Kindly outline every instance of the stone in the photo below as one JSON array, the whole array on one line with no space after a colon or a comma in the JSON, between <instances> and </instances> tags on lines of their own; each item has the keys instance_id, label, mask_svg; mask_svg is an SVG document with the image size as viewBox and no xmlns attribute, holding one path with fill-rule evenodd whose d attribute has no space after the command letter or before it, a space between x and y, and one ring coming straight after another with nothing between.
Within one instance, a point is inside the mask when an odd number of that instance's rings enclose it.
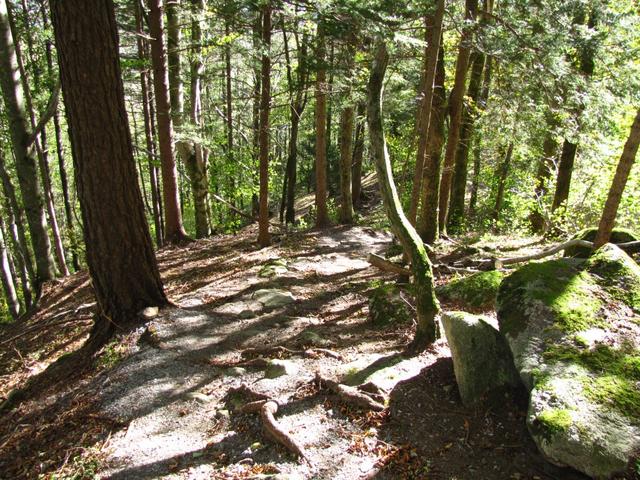
<instances>
[{"instance_id":1,"label":"stone","mask_svg":"<svg viewBox=\"0 0 640 480\"><path fill-rule=\"evenodd\" d=\"M213 397L207 395L200 392L188 392L186 396L191 400L194 400L200 403L208 403L212 401L213 401Z\"/></svg>"},{"instance_id":2,"label":"stone","mask_svg":"<svg viewBox=\"0 0 640 480\"><path fill-rule=\"evenodd\" d=\"M281 259L275 259L269 261L261 267L258 276L262 278L269 278L284 274L288 272L287 264L285 260Z\"/></svg>"},{"instance_id":3,"label":"stone","mask_svg":"<svg viewBox=\"0 0 640 480\"><path fill-rule=\"evenodd\" d=\"M269 365L265 371L265 378L272 379L287 375L295 375L299 370L298 366L290 360L276 359L271 360Z\"/></svg>"},{"instance_id":4,"label":"stone","mask_svg":"<svg viewBox=\"0 0 640 480\"><path fill-rule=\"evenodd\" d=\"M297 343L305 346L320 347L327 347L333 345L332 341L324 338L316 332L312 330L305 330L298 336Z\"/></svg>"},{"instance_id":5,"label":"stone","mask_svg":"<svg viewBox=\"0 0 640 480\"><path fill-rule=\"evenodd\" d=\"M625 243L639 240L640 238L635 232L625 229L617 228L612 231L609 243L614 244ZM591 253L591 249L577 246L565 249L564 256L567 257L572 257L587 258ZM573 236L571 239L576 239L585 240L590 242L594 242L597 232L597 228L588 228L582 230Z\"/></svg>"},{"instance_id":6,"label":"stone","mask_svg":"<svg viewBox=\"0 0 640 480\"><path fill-rule=\"evenodd\" d=\"M569 466L595 478L609 478L626 470L640 448L640 324L639 316L640 268L629 256L613 244L607 244L593 253L588 260L567 258L526 265L502 281L498 296L498 322L514 358L514 364L530 393L527 426L538 448L551 462L561 466Z\"/></svg>"},{"instance_id":7,"label":"stone","mask_svg":"<svg viewBox=\"0 0 640 480\"><path fill-rule=\"evenodd\" d=\"M147 307L140 312L140 316L141 316L143 320L148 321L153 319L157 317L159 313L159 308L156 306L149 306L151 307Z\"/></svg>"},{"instance_id":8,"label":"stone","mask_svg":"<svg viewBox=\"0 0 640 480\"><path fill-rule=\"evenodd\" d=\"M480 272L454 280L445 285L441 286L436 289L436 294L440 299L456 302L464 308L480 309L485 310L495 308L497 293L504 276L503 272L495 271Z\"/></svg>"},{"instance_id":9,"label":"stone","mask_svg":"<svg viewBox=\"0 0 640 480\"><path fill-rule=\"evenodd\" d=\"M228 376L238 377L246 374L246 369L241 367L231 367L227 369L226 368L225 373Z\"/></svg>"},{"instance_id":10,"label":"stone","mask_svg":"<svg viewBox=\"0 0 640 480\"><path fill-rule=\"evenodd\" d=\"M467 407L486 400L493 401L503 398L504 392L509 389L518 387L520 383L519 375L514 366L510 350L504 338L499 332L497 322L492 319L463 312L448 312L442 315L442 323L452 356L455 376L462 401Z\"/></svg>"},{"instance_id":11,"label":"stone","mask_svg":"<svg viewBox=\"0 0 640 480\"><path fill-rule=\"evenodd\" d=\"M412 320L414 315L407 302L403 299L401 290L394 283L385 283L375 286L369 297L369 318L374 326L383 327L391 324L408 322Z\"/></svg>"},{"instance_id":12,"label":"stone","mask_svg":"<svg viewBox=\"0 0 640 480\"><path fill-rule=\"evenodd\" d=\"M252 298L258 301L266 308L275 308L285 306L292 303L296 300L292 293L288 291L279 289L260 289L253 293Z\"/></svg>"}]
</instances>

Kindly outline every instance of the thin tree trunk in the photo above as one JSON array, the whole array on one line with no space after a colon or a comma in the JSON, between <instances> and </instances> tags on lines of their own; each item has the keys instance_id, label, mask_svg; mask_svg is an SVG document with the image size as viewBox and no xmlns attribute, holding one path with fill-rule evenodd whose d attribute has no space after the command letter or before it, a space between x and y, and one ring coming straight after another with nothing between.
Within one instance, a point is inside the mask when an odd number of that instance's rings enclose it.
<instances>
[{"instance_id":1,"label":"thin tree trunk","mask_svg":"<svg viewBox=\"0 0 640 480\"><path fill-rule=\"evenodd\" d=\"M503 207L507 180L510 169L514 146L514 142L510 142L506 155L499 167L498 183L495 204L492 216L495 225L497 224Z\"/></svg>"},{"instance_id":2,"label":"thin tree trunk","mask_svg":"<svg viewBox=\"0 0 640 480\"><path fill-rule=\"evenodd\" d=\"M327 208L327 96L326 69L326 43L324 29L321 23L318 27L316 56L317 64L315 95L315 127L316 133L315 150L315 164L316 186L315 198L316 210L316 227L321 228L326 228L329 224L329 220Z\"/></svg>"},{"instance_id":3,"label":"thin tree trunk","mask_svg":"<svg viewBox=\"0 0 640 480\"><path fill-rule=\"evenodd\" d=\"M571 181L577 148L577 144L565 139L563 143L558 170L555 192L552 205L552 212L556 211L561 205L565 206L569 196Z\"/></svg>"},{"instance_id":4,"label":"thin tree trunk","mask_svg":"<svg viewBox=\"0 0 640 480\"><path fill-rule=\"evenodd\" d=\"M3 218L0 215L0 278L3 288L8 309L10 314L14 320L17 319L20 313L20 304L10 266L10 256L5 241L4 233L5 227Z\"/></svg>"},{"instance_id":5,"label":"thin tree trunk","mask_svg":"<svg viewBox=\"0 0 640 480\"><path fill-rule=\"evenodd\" d=\"M88 10L85 0L52 1L51 9L74 162L74 166L83 221L87 260L98 307L95 323L88 345L90 351L104 343L116 329L125 329L140 322L139 312L147 306L163 306L167 304L153 250L137 179L131 137L128 128L119 60L117 25L111 0L94 4Z\"/></svg>"},{"instance_id":6,"label":"thin tree trunk","mask_svg":"<svg viewBox=\"0 0 640 480\"><path fill-rule=\"evenodd\" d=\"M448 211L455 156L459 141L462 117L462 108L465 91L466 77L470 56L473 32L471 23L475 22L478 0L465 0L465 19L467 23L462 33L458 50L454 83L450 98L450 122L440 187L439 208L439 228L441 232L445 233Z\"/></svg>"},{"instance_id":7,"label":"thin tree trunk","mask_svg":"<svg viewBox=\"0 0 640 480\"><path fill-rule=\"evenodd\" d=\"M440 336L436 318L440 308L434 292L432 267L423 243L416 231L404 214L393 179L391 164L386 145L382 116L382 93L384 77L388 61L387 49L383 41L377 40L374 59L368 86L368 103L367 114L372 155L376 168L384 205L394 232L399 239L407 255L411 259L417 314L417 327L412 347L417 350L422 350L435 341Z\"/></svg>"},{"instance_id":8,"label":"thin tree trunk","mask_svg":"<svg viewBox=\"0 0 640 480\"><path fill-rule=\"evenodd\" d=\"M353 150L352 171L352 185L351 189L352 193L353 206L357 211L362 205L362 172L365 140L364 139L366 118L362 118L366 115L366 103L360 102L357 109L355 137Z\"/></svg>"},{"instance_id":9,"label":"thin tree trunk","mask_svg":"<svg viewBox=\"0 0 640 480\"><path fill-rule=\"evenodd\" d=\"M429 41L425 52L424 89L421 93L422 97L418 118L417 129L419 138L418 143L416 162L413 179L411 199L408 219L415 226L421 194L424 164L431 118L434 89L434 82L436 74L436 67L439 55L445 0L437 0L434 12L425 17L425 27Z\"/></svg>"},{"instance_id":10,"label":"thin tree trunk","mask_svg":"<svg viewBox=\"0 0 640 480\"><path fill-rule=\"evenodd\" d=\"M268 181L269 153L269 120L271 95L270 88L271 62L270 57L271 35L271 5L268 1L262 11L262 44L263 49L261 71L261 78L260 119L259 145L260 155L260 162L259 171L260 175L259 216L259 227L258 242L261 247L265 247L271 244L271 239L269 229L269 206L268 191L269 185Z\"/></svg>"},{"instance_id":11,"label":"thin tree trunk","mask_svg":"<svg viewBox=\"0 0 640 480\"><path fill-rule=\"evenodd\" d=\"M446 95L444 83L445 79L445 71L444 48L441 41L436 70L430 120L428 140L425 149L425 163L423 171L422 190L422 205L418 222L418 232L425 243L432 244L437 240L439 233L438 220L439 189L442 151L445 139Z\"/></svg>"},{"instance_id":12,"label":"thin tree trunk","mask_svg":"<svg viewBox=\"0 0 640 480\"><path fill-rule=\"evenodd\" d=\"M5 102L5 107L8 117L15 158L19 184L31 236L31 240L36 260L37 276L35 282L37 290L43 282L55 278L54 260L51 254L51 246L47 232L43 197L38 180L35 147L29 140L31 136L31 129L27 120L27 113L24 108L24 93L21 81L14 41L10 27L6 0L0 0L0 82Z\"/></svg>"},{"instance_id":13,"label":"thin tree trunk","mask_svg":"<svg viewBox=\"0 0 640 480\"><path fill-rule=\"evenodd\" d=\"M163 31L162 0L148 0L149 12L149 25L151 38L151 53L153 68L154 86L159 145L160 151L165 218L165 241L176 244L188 240L188 238L183 226L178 187L178 178L175 155L173 149L174 135L169 98L169 83L166 52L163 39Z\"/></svg>"},{"instance_id":14,"label":"thin tree trunk","mask_svg":"<svg viewBox=\"0 0 640 480\"><path fill-rule=\"evenodd\" d=\"M633 166L640 142L640 110L638 110L630 131L629 137L626 142L615 173L603 211L594 243L594 248L598 248L609 241L614 225L620 201Z\"/></svg>"},{"instance_id":15,"label":"thin tree trunk","mask_svg":"<svg viewBox=\"0 0 640 480\"><path fill-rule=\"evenodd\" d=\"M545 229L545 219L541 210L543 201L548 189L548 182L551 177L555 163L555 159L557 154L558 146L555 136L556 120L552 113L548 113L547 130L543 143L543 152L542 156L539 160L536 173L536 181L534 193L534 198L536 203L529 217L530 222L534 233L542 233Z\"/></svg>"},{"instance_id":16,"label":"thin tree trunk","mask_svg":"<svg viewBox=\"0 0 640 480\"><path fill-rule=\"evenodd\" d=\"M340 192L341 200L339 208L339 220L341 224L349 224L353 223L352 176L353 135L355 115L355 108L351 95L351 87L349 83L343 95L344 97L343 101L346 105L341 112L340 123L339 145L340 151ZM345 48L346 62L346 72L352 72L354 67L355 59L355 49L348 44ZM346 83L350 82L349 78Z\"/></svg>"}]
</instances>

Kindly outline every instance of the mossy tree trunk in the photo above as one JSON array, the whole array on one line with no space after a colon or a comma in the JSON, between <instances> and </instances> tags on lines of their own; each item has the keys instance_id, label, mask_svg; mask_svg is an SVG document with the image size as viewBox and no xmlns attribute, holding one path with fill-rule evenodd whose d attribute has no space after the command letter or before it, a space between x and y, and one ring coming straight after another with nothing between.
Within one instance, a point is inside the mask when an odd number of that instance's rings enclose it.
<instances>
[{"instance_id":1,"label":"mossy tree trunk","mask_svg":"<svg viewBox=\"0 0 640 480\"><path fill-rule=\"evenodd\" d=\"M368 97L367 116L372 158L375 165L384 205L394 232L403 246L405 253L411 261L418 321L416 333L412 345L413 349L419 350L425 348L439 337L439 330L436 318L439 311L439 305L434 292L432 267L423 243L416 231L404 214L393 179L391 164L385 141L382 114L382 92L385 73L389 58L386 45L382 39L378 39L376 43L375 54L368 85Z\"/></svg>"},{"instance_id":2,"label":"mossy tree trunk","mask_svg":"<svg viewBox=\"0 0 640 480\"><path fill-rule=\"evenodd\" d=\"M640 110L638 110L630 131L629 137L626 142L614 176L604 208L594 243L594 247L597 248L608 242L612 232L620 201L630 174L638 149L640 141Z\"/></svg>"}]
</instances>

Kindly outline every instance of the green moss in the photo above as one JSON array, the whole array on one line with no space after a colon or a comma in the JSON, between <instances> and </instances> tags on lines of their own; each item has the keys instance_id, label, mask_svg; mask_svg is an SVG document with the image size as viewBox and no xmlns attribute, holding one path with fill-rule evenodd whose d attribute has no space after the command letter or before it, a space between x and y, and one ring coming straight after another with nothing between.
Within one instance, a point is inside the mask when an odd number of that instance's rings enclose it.
<instances>
[{"instance_id":1,"label":"green moss","mask_svg":"<svg viewBox=\"0 0 640 480\"><path fill-rule=\"evenodd\" d=\"M617 375L605 375L596 378L585 385L585 392L587 396L601 404L614 408L627 417L636 421L640 421L640 393L636 386L636 382Z\"/></svg>"},{"instance_id":2,"label":"green moss","mask_svg":"<svg viewBox=\"0 0 640 480\"><path fill-rule=\"evenodd\" d=\"M542 412L536 419L537 424L545 430L548 434L552 435L566 431L572 426L572 419L569 410L565 409L550 409Z\"/></svg>"},{"instance_id":3,"label":"green moss","mask_svg":"<svg viewBox=\"0 0 640 480\"><path fill-rule=\"evenodd\" d=\"M588 260L585 266L588 271L597 276L598 281L613 298L623 302L636 311L640 311L640 268L636 262L623 251L610 245L606 245L596 251Z\"/></svg>"},{"instance_id":4,"label":"green moss","mask_svg":"<svg viewBox=\"0 0 640 480\"><path fill-rule=\"evenodd\" d=\"M392 323L399 323L411 321L413 318L413 314L406 302L402 299L399 287L392 283L384 283L379 285L370 293L369 304L369 315L373 324L377 326L385 326Z\"/></svg>"},{"instance_id":5,"label":"green moss","mask_svg":"<svg viewBox=\"0 0 640 480\"><path fill-rule=\"evenodd\" d=\"M437 294L445 300L460 302L468 306L475 308L494 308L499 287L504 277L504 273L497 271L489 271L476 273L469 276L454 280L442 287L438 288Z\"/></svg>"},{"instance_id":6,"label":"green moss","mask_svg":"<svg viewBox=\"0 0 640 480\"><path fill-rule=\"evenodd\" d=\"M526 327L526 318L522 318L522 303L532 299L540 302L550 309L555 318L555 327L566 333L574 333L596 326L604 326L604 322L598 315L603 303L594 293L598 288L589 274L577 268L579 264L571 259L561 259L538 263L533 263L526 265L508 277L502 282L499 293L500 302L498 314L502 331L509 334L516 335Z\"/></svg>"}]
</instances>

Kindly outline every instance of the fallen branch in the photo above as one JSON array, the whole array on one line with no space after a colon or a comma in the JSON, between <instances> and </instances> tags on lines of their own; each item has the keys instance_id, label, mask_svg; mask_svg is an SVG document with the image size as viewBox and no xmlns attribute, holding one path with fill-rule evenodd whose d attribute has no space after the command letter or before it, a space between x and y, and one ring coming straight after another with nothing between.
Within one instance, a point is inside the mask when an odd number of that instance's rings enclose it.
<instances>
[{"instance_id":1,"label":"fallen branch","mask_svg":"<svg viewBox=\"0 0 640 480\"><path fill-rule=\"evenodd\" d=\"M391 262L380 256L376 254L370 253L367 260L370 264L384 271L397 274L408 277L412 274L410 270L403 267L395 263Z\"/></svg>"},{"instance_id":2,"label":"fallen branch","mask_svg":"<svg viewBox=\"0 0 640 480\"><path fill-rule=\"evenodd\" d=\"M489 269L499 269L507 265L516 264L547 257L555 254L568 248L574 247L593 248L593 243L588 241L577 239L573 239L537 253L520 257L502 258L496 258L483 262L479 267L481 270L490 267Z\"/></svg>"},{"instance_id":3,"label":"fallen branch","mask_svg":"<svg viewBox=\"0 0 640 480\"><path fill-rule=\"evenodd\" d=\"M323 377L317 372L314 381L319 387L325 386L334 393L338 395L344 402L352 404L358 407L376 411L381 411L385 409L385 406L381 403L375 400L369 395L358 390L357 388L341 384L332 380Z\"/></svg>"},{"instance_id":4,"label":"fallen branch","mask_svg":"<svg viewBox=\"0 0 640 480\"><path fill-rule=\"evenodd\" d=\"M306 453L304 449L293 437L282 428L275 418L275 414L277 413L279 406L276 401L264 395L250 389L245 383L239 387L234 389L230 389L230 392L240 392L251 396L260 398L260 400L249 402L238 410L243 413L259 413L265 429L268 434L276 441L304 460L310 465L312 465L312 461Z\"/></svg>"},{"instance_id":5,"label":"fallen branch","mask_svg":"<svg viewBox=\"0 0 640 480\"><path fill-rule=\"evenodd\" d=\"M242 357L271 356L278 356L282 355L295 356L302 356L306 358L317 358L322 355L343 361L345 359L338 353L328 349L320 348L311 348L304 350L294 350L281 346L273 346L275 347L257 348L251 348L244 350L241 354Z\"/></svg>"},{"instance_id":6,"label":"fallen branch","mask_svg":"<svg viewBox=\"0 0 640 480\"><path fill-rule=\"evenodd\" d=\"M257 220L253 216L244 212L236 207L230 202L222 197L214 193L211 193L212 197L216 200L226 205L230 210L239 215L253 222ZM271 221L269 221L270 225L275 226L273 227L284 228L281 224Z\"/></svg>"},{"instance_id":7,"label":"fallen branch","mask_svg":"<svg viewBox=\"0 0 640 480\"><path fill-rule=\"evenodd\" d=\"M617 244L617 246L623 250L627 253L636 253L640 252L640 241L632 241L630 242L629 242Z\"/></svg>"}]
</instances>

